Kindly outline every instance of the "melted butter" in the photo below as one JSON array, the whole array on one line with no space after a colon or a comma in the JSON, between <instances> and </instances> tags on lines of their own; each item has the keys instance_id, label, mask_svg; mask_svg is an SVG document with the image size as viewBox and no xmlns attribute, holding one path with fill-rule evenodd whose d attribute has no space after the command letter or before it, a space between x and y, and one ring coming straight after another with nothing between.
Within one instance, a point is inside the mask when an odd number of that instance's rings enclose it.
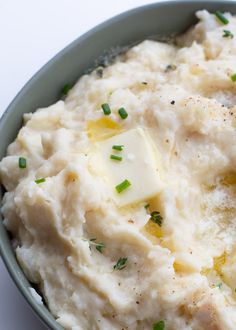
<instances>
[{"instance_id":1,"label":"melted butter","mask_svg":"<svg viewBox=\"0 0 236 330\"><path fill-rule=\"evenodd\" d=\"M188 264L183 264L176 262L174 262L173 267L176 273L180 273L187 272L191 271L191 269Z\"/></svg>"},{"instance_id":2,"label":"melted butter","mask_svg":"<svg viewBox=\"0 0 236 330\"><path fill-rule=\"evenodd\" d=\"M97 120L92 120L88 122L87 129L87 133L89 138L93 141L100 141L106 139L115 135L121 132L122 132L121 126L117 123L109 118L105 117Z\"/></svg>"},{"instance_id":3,"label":"melted butter","mask_svg":"<svg viewBox=\"0 0 236 330\"><path fill-rule=\"evenodd\" d=\"M222 274L222 266L225 264L227 255L225 251L221 256L217 257L216 257L213 259L214 261L213 269L221 276Z\"/></svg>"},{"instance_id":4,"label":"melted butter","mask_svg":"<svg viewBox=\"0 0 236 330\"><path fill-rule=\"evenodd\" d=\"M206 276L210 275L209 274L212 270L213 269L206 268L202 268L201 273L200 271L201 275Z\"/></svg>"},{"instance_id":5,"label":"melted butter","mask_svg":"<svg viewBox=\"0 0 236 330\"><path fill-rule=\"evenodd\" d=\"M222 255L213 258L213 267L211 268L203 268L201 271L201 275L208 276L213 271L215 271L218 276L221 277L223 276L222 272L222 268L226 261L227 255L227 254L225 251Z\"/></svg>"},{"instance_id":6,"label":"melted butter","mask_svg":"<svg viewBox=\"0 0 236 330\"><path fill-rule=\"evenodd\" d=\"M232 173L229 173L225 175L221 178L220 183L221 184L225 186L229 187L233 185L236 185L236 173L234 172L230 172Z\"/></svg>"},{"instance_id":7,"label":"melted butter","mask_svg":"<svg viewBox=\"0 0 236 330\"><path fill-rule=\"evenodd\" d=\"M69 172L66 177L65 180L66 178L65 183L68 184L72 182L75 182L78 178L77 174L72 172Z\"/></svg>"},{"instance_id":8,"label":"melted butter","mask_svg":"<svg viewBox=\"0 0 236 330\"><path fill-rule=\"evenodd\" d=\"M164 237L163 236L163 232L160 226L152 221L153 220L149 220L144 227L145 231L149 234L158 238Z\"/></svg>"}]
</instances>

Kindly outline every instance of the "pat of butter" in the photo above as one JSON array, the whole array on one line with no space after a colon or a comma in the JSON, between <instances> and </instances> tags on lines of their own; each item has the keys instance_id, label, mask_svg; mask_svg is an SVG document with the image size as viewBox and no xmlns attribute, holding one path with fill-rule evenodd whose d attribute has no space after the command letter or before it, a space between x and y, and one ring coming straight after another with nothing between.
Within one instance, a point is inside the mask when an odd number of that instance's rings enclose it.
<instances>
[{"instance_id":1,"label":"pat of butter","mask_svg":"<svg viewBox=\"0 0 236 330\"><path fill-rule=\"evenodd\" d=\"M153 142L147 131L141 128L136 128L114 136L104 141L99 144L106 171L107 176L110 182L116 203L120 206L123 206L140 202L145 201L153 197L160 192L161 185L160 174L160 165L159 167L157 156ZM131 183L131 186L119 193L116 191L115 187L126 179ZM111 149L115 145L124 145L122 152ZM122 161L109 159L111 155L114 155L122 157Z\"/></svg>"}]
</instances>

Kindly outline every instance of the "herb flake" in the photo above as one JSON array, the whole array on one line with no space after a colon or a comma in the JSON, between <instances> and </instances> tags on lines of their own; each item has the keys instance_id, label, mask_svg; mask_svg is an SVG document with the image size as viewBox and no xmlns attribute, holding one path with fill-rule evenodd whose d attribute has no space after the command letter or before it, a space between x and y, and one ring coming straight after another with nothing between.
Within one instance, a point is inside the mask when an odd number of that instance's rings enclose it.
<instances>
[{"instance_id":1,"label":"herb flake","mask_svg":"<svg viewBox=\"0 0 236 330\"><path fill-rule=\"evenodd\" d=\"M153 325L153 330L164 330L165 328L165 322L162 320L160 320L160 321L154 324Z\"/></svg>"},{"instance_id":2,"label":"herb flake","mask_svg":"<svg viewBox=\"0 0 236 330\"><path fill-rule=\"evenodd\" d=\"M159 214L161 213L157 211L153 211L151 214L150 220L157 224L158 224L161 228L163 219L162 216Z\"/></svg>"},{"instance_id":3,"label":"herb flake","mask_svg":"<svg viewBox=\"0 0 236 330\"><path fill-rule=\"evenodd\" d=\"M94 242L98 239L97 238L93 238L88 241L89 243L89 247L91 251L91 247L94 246L98 252L103 253L103 251L105 248L106 247L104 243L102 243Z\"/></svg>"},{"instance_id":4,"label":"herb flake","mask_svg":"<svg viewBox=\"0 0 236 330\"><path fill-rule=\"evenodd\" d=\"M41 178L34 181L36 182L34 183L39 184L44 182L47 180L45 178Z\"/></svg>"},{"instance_id":5,"label":"herb flake","mask_svg":"<svg viewBox=\"0 0 236 330\"><path fill-rule=\"evenodd\" d=\"M114 270L120 270L124 269L127 265L127 262L128 258L119 258L119 259L115 265L113 267Z\"/></svg>"},{"instance_id":6,"label":"herb flake","mask_svg":"<svg viewBox=\"0 0 236 330\"><path fill-rule=\"evenodd\" d=\"M110 159L118 161L122 161L122 157L120 156L111 154L110 157Z\"/></svg>"},{"instance_id":7,"label":"herb flake","mask_svg":"<svg viewBox=\"0 0 236 330\"><path fill-rule=\"evenodd\" d=\"M122 151L124 149L124 145L113 145L112 148L113 150Z\"/></svg>"},{"instance_id":8,"label":"herb flake","mask_svg":"<svg viewBox=\"0 0 236 330\"><path fill-rule=\"evenodd\" d=\"M118 112L120 116L123 120L127 118L128 116L128 114L124 108L123 107L119 109Z\"/></svg>"},{"instance_id":9,"label":"herb flake","mask_svg":"<svg viewBox=\"0 0 236 330\"><path fill-rule=\"evenodd\" d=\"M236 73L232 75L231 74L231 78L232 82L236 82Z\"/></svg>"},{"instance_id":10,"label":"herb flake","mask_svg":"<svg viewBox=\"0 0 236 330\"><path fill-rule=\"evenodd\" d=\"M116 186L115 188L118 193L121 193L122 192L131 186L131 184L126 178L125 180Z\"/></svg>"},{"instance_id":11,"label":"herb flake","mask_svg":"<svg viewBox=\"0 0 236 330\"><path fill-rule=\"evenodd\" d=\"M227 30L223 30L224 34L223 35L224 38L232 38L230 39L234 38L234 35L231 31Z\"/></svg>"},{"instance_id":12,"label":"herb flake","mask_svg":"<svg viewBox=\"0 0 236 330\"><path fill-rule=\"evenodd\" d=\"M104 115L110 115L111 114L111 110L109 104L105 103L101 105Z\"/></svg>"},{"instance_id":13,"label":"herb flake","mask_svg":"<svg viewBox=\"0 0 236 330\"><path fill-rule=\"evenodd\" d=\"M26 158L22 157L19 157L18 164L19 168L24 169L27 167L27 162Z\"/></svg>"},{"instance_id":14,"label":"herb flake","mask_svg":"<svg viewBox=\"0 0 236 330\"><path fill-rule=\"evenodd\" d=\"M229 20L223 15L224 14L219 11L217 11L216 10L215 15L222 24L227 25L229 22Z\"/></svg>"},{"instance_id":15,"label":"herb flake","mask_svg":"<svg viewBox=\"0 0 236 330\"><path fill-rule=\"evenodd\" d=\"M62 89L61 93L63 96L67 96L68 92L71 90L72 86L72 85L68 83L64 85Z\"/></svg>"}]
</instances>

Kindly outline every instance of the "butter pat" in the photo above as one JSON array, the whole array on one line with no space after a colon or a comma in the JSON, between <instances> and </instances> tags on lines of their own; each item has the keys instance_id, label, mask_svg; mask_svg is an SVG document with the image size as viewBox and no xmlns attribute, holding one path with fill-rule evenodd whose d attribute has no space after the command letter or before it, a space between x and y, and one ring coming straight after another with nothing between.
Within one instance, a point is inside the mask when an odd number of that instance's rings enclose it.
<instances>
[{"instance_id":1,"label":"butter pat","mask_svg":"<svg viewBox=\"0 0 236 330\"><path fill-rule=\"evenodd\" d=\"M159 164L153 141L147 131L141 128L137 128L114 136L100 143L99 146L103 161L104 161L105 171L111 185L114 199L119 206L124 206L148 200L160 192L161 185L160 174L160 164ZM115 187L125 180L128 180L132 185L120 193L116 191ZM124 145L122 152L111 149L115 145ZM123 158L121 160L109 159L112 154Z\"/></svg>"}]
</instances>

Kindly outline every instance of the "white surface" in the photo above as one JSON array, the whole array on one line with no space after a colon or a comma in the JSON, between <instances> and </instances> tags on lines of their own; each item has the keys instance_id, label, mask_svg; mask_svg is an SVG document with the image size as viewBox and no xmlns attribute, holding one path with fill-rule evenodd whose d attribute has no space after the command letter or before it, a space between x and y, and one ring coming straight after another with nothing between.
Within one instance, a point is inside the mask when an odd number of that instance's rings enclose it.
<instances>
[{"instance_id":1,"label":"white surface","mask_svg":"<svg viewBox=\"0 0 236 330\"><path fill-rule=\"evenodd\" d=\"M115 15L128 9L152 2L151 0L121 0L117 1L105 0L42 0L38 1L26 0L0 0L0 43L1 47L0 56L0 116L17 93L34 73L59 51L76 38L99 23ZM33 313L16 288L0 259L0 330L41 330L46 329L36 317Z\"/></svg>"}]
</instances>

